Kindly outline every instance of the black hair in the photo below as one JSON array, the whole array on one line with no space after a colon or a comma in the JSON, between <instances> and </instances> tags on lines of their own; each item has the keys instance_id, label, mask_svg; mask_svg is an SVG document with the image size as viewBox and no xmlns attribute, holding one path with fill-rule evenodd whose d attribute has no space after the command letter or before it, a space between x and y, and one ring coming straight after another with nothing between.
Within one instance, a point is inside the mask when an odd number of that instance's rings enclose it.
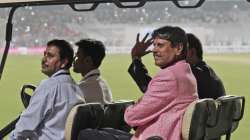
<instances>
[{"instance_id":1,"label":"black hair","mask_svg":"<svg viewBox=\"0 0 250 140\"><path fill-rule=\"evenodd\" d=\"M94 65L97 69L100 66L102 61L105 56L105 48L104 44L100 41L93 39L83 39L76 43L76 44L79 48L81 53L85 54L86 55L91 57Z\"/></svg>"},{"instance_id":2,"label":"black hair","mask_svg":"<svg viewBox=\"0 0 250 140\"><path fill-rule=\"evenodd\" d=\"M192 48L194 48L196 50L196 54L198 58L202 60L203 58L203 51L201 42L198 38L198 36L197 38L194 34L190 33L187 33L188 42L190 50Z\"/></svg>"},{"instance_id":3,"label":"black hair","mask_svg":"<svg viewBox=\"0 0 250 140\"><path fill-rule=\"evenodd\" d=\"M183 46L182 55L181 53L182 57L181 59L185 59L186 58L187 50L188 43L187 38L185 31L181 28L176 26L165 26L161 27L153 31L152 37L154 38L159 37L159 38L167 40L171 42L172 43L172 47L174 47L179 44L181 43Z\"/></svg>"},{"instance_id":4,"label":"black hair","mask_svg":"<svg viewBox=\"0 0 250 140\"><path fill-rule=\"evenodd\" d=\"M65 67L65 69L69 69L72 65L74 55L74 51L72 47L68 42L64 40L55 39L50 41L47 44L47 46L54 46L58 48L59 49L59 53L60 57L61 60L66 59L68 60L68 64Z\"/></svg>"}]
</instances>

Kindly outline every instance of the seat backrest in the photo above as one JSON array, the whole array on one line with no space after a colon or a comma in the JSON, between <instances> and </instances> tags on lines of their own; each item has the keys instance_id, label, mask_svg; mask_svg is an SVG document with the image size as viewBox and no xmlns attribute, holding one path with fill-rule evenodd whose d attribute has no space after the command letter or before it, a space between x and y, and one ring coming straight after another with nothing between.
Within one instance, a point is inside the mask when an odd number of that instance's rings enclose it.
<instances>
[{"instance_id":1,"label":"seat backrest","mask_svg":"<svg viewBox=\"0 0 250 140\"><path fill-rule=\"evenodd\" d=\"M216 105L214 100L209 98L210 99L203 99L192 102L187 108L185 112L183 117L182 128L182 134L183 140L203 140L203 139L206 134L206 127L214 124L215 122Z\"/></svg>"},{"instance_id":2,"label":"seat backrest","mask_svg":"<svg viewBox=\"0 0 250 140\"><path fill-rule=\"evenodd\" d=\"M33 95L34 90L35 91L36 88L37 87L31 84L25 84L21 89L20 95L21 93L21 99L24 106L26 109L28 106L32 95L30 95L29 92L33 91L32 92Z\"/></svg>"},{"instance_id":3,"label":"seat backrest","mask_svg":"<svg viewBox=\"0 0 250 140\"><path fill-rule=\"evenodd\" d=\"M131 128L124 120L124 113L126 108L130 105L134 104L134 101L121 101L119 102L118 102L107 104L104 107L104 118L101 127L104 128L106 127L113 128L121 130L128 132L132 129Z\"/></svg>"},{"instance_id":4,"label":"seat backrest","mask_svg":"<svg viewBox=\"0 0 250 140\"><path fill-rule=\"evenodd\" d=\"M241 96L226 95L228 96L223 96L217 99L216 98L217 106L216 121L216 125L207 129L207 136L205 136L209 139L216 138L216 136L227 135L227 137L230 137L231 133L237 129L239 122L242 118L244 113L244 110L245 98Z\"/></svg>"},{"instance_id":5,"label":"seat backrest","mask_svg":"<svg viewBox=\"0 0 250 140\"><path fill-rule=\"evenodd\" d=\"M243 116L244 111L244 107L245 101L244 97L236 96L231 96L225 96L221 97L216 100L210 99L204 99L196 101L190 104L187 109L184 115L182 129L183 140L205 140L214 139L218 138L223 135L227 135L226 139L230 139L230 135L238 126L239 120L241 120Z\"/></svg>"},{"instance_id":6,"label":"seat backrest","mask_svg":"<svg viewBox=\"0 0 250 140\"><path fill-rule=\"evenodd\" d=\"M86 128L94 128L92 129L99 128L99 127L104 116L104 111L102 106L98 103L91 103L87 104L79 104L73 107L70 112L68 116L66 121L65 132L65 140L76 140L78 135L80 131Z\"/></svg>"}]
</instances>

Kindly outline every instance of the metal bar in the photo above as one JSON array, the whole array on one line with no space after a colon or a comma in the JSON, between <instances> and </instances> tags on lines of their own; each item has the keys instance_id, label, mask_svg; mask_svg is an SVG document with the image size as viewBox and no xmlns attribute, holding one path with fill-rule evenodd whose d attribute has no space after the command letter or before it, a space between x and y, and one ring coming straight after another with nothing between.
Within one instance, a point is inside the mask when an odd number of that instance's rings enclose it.
<instances>
[{"instance_id":1,"label":"metal bar","mask_svg":"<svg viewBox=\"0 0 250 140\"><path fill-rule=\"evenodd\" d=\"M39 0L32 0L34 1L30 0L32 1L21 2L5 3L7 2L3 3L0 2L0 8L2 7L6 7L23 6L35 6L52 5L60 5L77 4L85 4L102 3L112 3L115 1L113 0L46 0L48 1L43 0L37 1ZM120 2L140 2L140 0L120 0ZM149 2L166 1L173 1L171 0L147 0L145 1Z\"/></svg>"},{"instance_id":2,"label":"metal bar","mask_svg":"<svg viewBox=\"0 0 250 140\"><path fill-rule=\"evenodd\" d=\"M15 10L19 7L12 7L9 14L8 21L6 27L6 46L3 54L1 63L0 68L0 79L1 79L4 67L7 57L10 45L10 44L12 37L12 28L13 26L12 21Z\"/></svg>"},{"instance_id":3,"label":"metal bar","mask_svg":"<svg viewBox=\"0 0 250 140\"><path fill-rule=\"evenodd\" d=\"M121 4L124 3L120 0L113 0L113 1L117 7L122 8L134 8L141 7L145 5L147 1L145 0L141 0L137 2L136 3L138 4L127 5Z\"/></svg>"},{"instance_id":4,"label":"metal bar","mask_svg":"<svg viewBox=\"0 0 250 140\"><path fill-rule=\"evenodd\" d=\"M73 10L78 12L89 11L95 10L99 4L100 3L93 3L91 7L87 8L78 8L77 9L76 4L69 4L69 5Z\"/></svg>"},{"instance_id":5,"label":"metal bar","mask_svg":"<svg viewBox=\"0 0 250 140\"><path fill-rule=\"evenodd\" d=\"M201 6L205 1L206 0L200 0L194 5L182 5L178 2L181 0L172 0L175 5L179 8L197 8Z\"/></svg>"},{"instance_id":6,"label":"metal bar","mask_svg":"<svg viewBox=\"0 0 250 140\"><path fill-rule=\"evenodd\" d=\"M13 121L7 125L7 126L0 130L0 140L1 140L6 136L13 130L14 130L16 124L20 117L21 116L18 117Z\"/></svg>"}]
</instances>

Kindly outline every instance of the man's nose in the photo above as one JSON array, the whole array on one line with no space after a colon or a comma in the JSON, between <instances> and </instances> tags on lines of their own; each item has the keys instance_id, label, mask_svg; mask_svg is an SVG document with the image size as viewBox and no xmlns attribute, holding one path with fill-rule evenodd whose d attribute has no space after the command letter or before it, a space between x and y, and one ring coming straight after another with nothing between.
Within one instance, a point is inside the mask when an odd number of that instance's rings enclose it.
<instances>
[{"instance_id":1,"label":"man's nose","mask_svg":"<svg viewBox=\"0 0 250 140\"><path fill-rule=\"evenodd\" d=\"M45 54L42 58L42 60L44 63L47 59L46 55Z\"/></svg>"},{"instance_id":2,"label":"man's nose","mask_svg":"<svg viewBox=\"0 0 250 140\"><path fill-rule=\"evenodd\" d=\"M157 46L154 46L152 50L152 51L154 54L157 50Z\"/></svg>"}]
</instances>

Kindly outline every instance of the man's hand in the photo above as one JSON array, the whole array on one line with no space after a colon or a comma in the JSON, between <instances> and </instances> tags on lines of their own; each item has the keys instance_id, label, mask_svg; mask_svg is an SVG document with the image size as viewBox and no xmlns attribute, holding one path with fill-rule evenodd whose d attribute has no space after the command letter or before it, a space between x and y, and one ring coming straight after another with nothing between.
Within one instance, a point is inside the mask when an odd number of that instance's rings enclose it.
<instances>
[{"instance_id":1,"label":"man's hand","mask_svg":"<svg viewBox=\"0 0 250 140\"><path fill-rule=\"evenodd\" d=\"M147 40L147 38L149 34L148 32L141 41L139 40L140 36L139 32L137 35L136 42L136 43L132 49L131 54L132 59L139 58L140 58L145 55L151 52L151 51L148 50L147 52L147 49L153 42L153 39L151 38Z\"/></svg>"}]
</instances>

